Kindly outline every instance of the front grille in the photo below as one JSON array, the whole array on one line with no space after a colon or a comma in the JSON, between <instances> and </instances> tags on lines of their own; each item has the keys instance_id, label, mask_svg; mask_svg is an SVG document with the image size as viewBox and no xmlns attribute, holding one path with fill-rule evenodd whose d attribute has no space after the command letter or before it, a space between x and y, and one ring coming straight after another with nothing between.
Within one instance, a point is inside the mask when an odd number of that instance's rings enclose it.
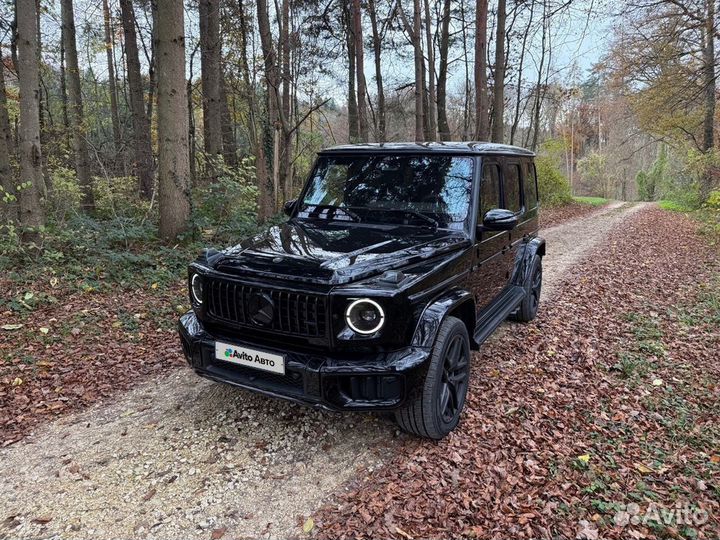
<instances>
[{"instance_id":1,"label":"front grille","mask_svg":"<svg viewBox=\"0 0 720 540\"><path fill-rule=\"evenodd\" d=\"M324 338L327 332L326 297L322 295L310 294L253 286L221 280L210 280L207 285L207 307L209 315L215 319L233 325L251 327L292 335L317 338ZM266 320L256 321L263 318L257 316L258 303L256 299L260 297L271 300L272 307Z\"/></svg>"}]
</instances>

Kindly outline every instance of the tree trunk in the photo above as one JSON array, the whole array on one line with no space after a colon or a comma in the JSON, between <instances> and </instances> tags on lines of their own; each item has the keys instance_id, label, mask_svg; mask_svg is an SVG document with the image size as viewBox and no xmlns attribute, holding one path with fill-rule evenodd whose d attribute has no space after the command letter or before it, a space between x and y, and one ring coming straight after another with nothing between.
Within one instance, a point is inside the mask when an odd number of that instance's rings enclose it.
<instances>
[{"instance_id":1,"label":"tree trunk","mask_svg":"<svg viewBox=\"0 0 720 540\"><path fill-rule=\"evenodd\" d=\"M280 116L279 75L269 18L267 0L257 0L256 4L258 17L257 18L264 60L265 76L267 99L267 121L263 130L263 142L266 146L261 153L266 159L267 180L268 184L265 191L272 204L273 213L277 207L279 182L278 170L279 150L278 133L279 129L277 124L281 121ZM272 155L272 166L269 165L269 155ZM270 187L270 178L272 178L272 187Z\"/></svg>"},{"instance_id":2,"label":"tree trunk","mask_svg":"<svg viewBox=\"0 0 720 540\"><path fill-rule=\"evenodd\" d=\"M353 28L354 46L356 58L357 96L359 142L368 142L368 122L367 107L366 82L364 72L364 47L362 27L362 13L360 0L353 0L352 11Z\"/></svg>"},{"instance_id":3,"label":"tree trunk","mask_svg":"<svg viewBox=\"0 0 720 540\"><path fill-rule=\"evenodd\" d=\"M281 55L280 63L281 67L282 90L281 115L285 120L281 122L281 136L282 142L278 150L279 170L279 177L282 187L282 202L291 198L293 176L291 166L292 161L293 133L287 128L292 112L291 79L292 80L290 50L290 0L282 0L281 7L280 47Z\"/></svg>"},{"instance_id":4,"label":"tree trunk","mask_svg":"<svg viewBox=\"0 0 720 540\"><path fill-rule=\"evenodd\" d=\"M44 83L42 73L42 69L39 72L39 86L40 90L39 95L39 110L41 141L45 138L46 132L45 114L48 109L46 103L47 99L47 95L43 96L43 91ZM36 27L37 29L37 58L38 66L42 67L42 44L41 21L40 15L41 11L41 0L35 0ZM46 164L44 162L43 166L46 173ZM43 156L44 161L47 156Z\"/></svg>"},{"instance_id":5,"label":"tree trunk","mask_svg":"<svg viewBox=\"0 0 720 540\"><path fill-rule=\"evenodd\" d=\"M37 22L34 2L17 11L17 48L19 79L20 103L20 124L19 129L21 182L26 185L19 193L20 213L20 222L23 228L22 239L26 242L38 242L40 234L39 230L44 224L44 216L40 198L42 182L42 157L40 139L39 94L39 66L37 62Z\"/></svg>"},{"instance_id":6,"label":"tree trunk","mask_svg":"<svg viewBox=\"0 0 720 540\"><path fill-rule=\"evenodd\" d=\"M439 67L437 86L437 108L438 128L440 140L445 141L451 140L451 135L447 117L447 77L449 46L449 35L451 8L451 0L444 0L443 5L443 11L440 32Z\"/></svg>"},{"instance_id":7,"label":"tree trunk","mask_svg":"<svg viewBox=\"0 0 720 540\"><path fill-rule=\"evenodd\" d=\"M113 134L115 152L119 152L121 147L121 138L117 90L114 63L114 55L113 53L114 45L108 0L103 0L104 27L105 33L105 43L107 58L109 87L111 108L111 115Z\"/></svg>"},{"instance_id":8,"label":"tree trunk","mask_svg":"<svg viewBox=\"0 0 720 540\"><path fill-rule=\"evenodd\" d=\"M522 93L522 79L524 59L526 53L527 41L530 34L534 16L535 2L533 1L530 6L529 20L523 36L520 57L518 63L517 88L516 93L514 116L510 134L510 145L514 144L515 136L519 124L520 116L520 105Z\"/></svg>"},{"instance_id":9,"label":"tree trunk","mask_svg":"<svg viewBox=\"0 0 720 540\"><path fill-rule=\"evenodd\" d=\"M67 81L66 77L65 60L66 56L64 42L65 41L63 28L61 24L60 53L60 86L62 106L63 125L65 132L63 139L67 142L67 135L70 128L68 110Z\"/></svg>"},{"instance_id":10,"label":"tree trunk","mask_svg":"<svg viewBox=\"0 0 720 540\"><path fill-rule=\"evenodd\" d=\"M714 123L716 103L715 62L715 49L714 45L715 33L715 0L706 0L705 42L703 52L704 69L705 99L703 131L703 151L707 153L714 148ZM713 187L713 169L709 167L703 176L701 188L701 197L706 199Z\"/></svg>"},{"instance_id":11,"label":"tree trunk","mask_svg":"<svg viewBox=\"0 0 720 540\"><path fill-rule=\"evenodd\" d=\"M5 68L2 53L2 48L0 42L0 187L3 190L0 194L0 226L4 225L5 221L17 222L18 218L18 209L16 201L3 202L5 194L16 196L16 193L10 161L10 155L14 153L14 147L7 106L6 89L4 75Z\"/></svg>"},{"instance_id":12,"label":"tree trunk","mask_svg":"<svg viewBox=\"0 0 720 540\"><path fill-rule=\"evenodd\" d=\"M221 50L221 44L219 26L220 18L219 14L220 10L219 0L200 0L199 6L200 39L201 59L204 149L211 160L222 160L222 116L221 93L221 66L220 62ZM210 165L211 176L215 176Z\"/></svg>"},{"instance_id":13,"label":"tree trunk","mask_svg":"<svg viewBox=\"0 0 720 540\"><path fill-rule=\"evenodd\" d=\"M382 40L378 27L375 0L368 0L368 10L371 22L373 41L373 46L375 66L375 72L377 91L377 124L376 128L377 132L376 136L378 140L382 142L386 141L386 125L385 98L381 65L381 54Z\"/></svg>"},{"instance_id":14,"label":"tree trunk","mask_svg":"<svg viewBox=\"0 0 720 540\"><path fill-rule=\"evenodd\" d=\"M424 73L422 43L421 10L420 0L414 0L412 40L414 49L415 83L415 140L420 142L425 140L425 129L426 125L424 104L425 100L424 91Z\"/></svg>"},{"instance_id":15,"label":"tree trunk","mask_svg":"<svg viewBox=\"0 0 720 540\"><path fill-rule=\"evenodd\" d=\"M194 109L193 99L192 95L193 91L192 76L192 69L189 77L191 78L187 80L186 87L187 98L188 130L189 152L189 162L191 183L194 182L197 174L196 167L196 137L195 132Z\"/></svg>"},{"instance_id":16,"label":"tree trunk","mask_svg":"<svg viewBox=\"0 0 720 540\"><path fill-rule=\"evenodd\" d=\"M131 0L120 0L123 28L124 32L128 82L130 101L130 107L132 115L133 135L135 154L135 170L138 180L140 192L144 198L150 199L153 191L153 159L149 120L146 114L142 79L141 77L139 56L135 26L135 14Z\"/></svg>"},{"instance_id":17,"label":"tree trunk","mask_svg":"<svg viewBox=\"0 0 720 540\"><path fill-rule=\"evenodd\" d=\"M465 3L460 2L460 17L463 55L464 77L464 90L463 119L462 140L467 140L471 138L471 115L470 111L471 107L471 89L468 48L467 46L468 38L468 25L466 21ZM472 138L477 138L474 127Z\"/></svg>"},{"instance_id":18,"label":"tree trunk","mask_svg":"<svg viewBox=\"0 0 720 540\"><path fill-rule=\"evenodd\" d=\"M476 7L476 26L475 49L474 72L475 91L476 95L475 104L475 140L486 141L489 137L489 107L488 92L487 69L487 30L488 8L488 0L477 0Z\"/></svg>"},{"instance_id":19,"label":"tree trunk","mask_svg":"<svg viewBox=\"0 0 720 540\"><path fill-rule=\"evenodd\" d=\"M355 82L356 80L356 57L354 31L352 19L352 15L349 11L346 4L344 4L344 14L346 22L346 40L348 55L348 116L349 138L350 143L358 142L360 136L359 129L358 107Z\"/></svg>"},{"instance_id":20,"label":"tree trunk","mask_svg":"<svg viewBox=\"0 0 720 540\"><path fill-rule=\"evenodd\" d=\"M431 23L429 0L424 0L426 27L427 56L428 62L427 71L428 75L427 82L427 98L426 121L429 135L428 139L433 141L437 139L437 105L436 96L435 73L434 48L433 37Z\"/></svg>"},{"instance_id":21,"label":"tree trunk","mask_svg":"<svg viewBox=\"0 0 720 540\"><path fill-rule=\"evenodd\" d=\"M150 125L152 124L153 114L153 108L156 88L157 84L156 79L156 56L153 44L154 44L158 17L157 0L150 0L150 5L153 28L151 34L151 47L148 71L149 86L146 107L146 116Z\"/></svg>"},{"instance_id":22,"label":"tree trunk","mask_svg":"<svg viewBox=\"0 0 720 540\"><path fill-rule=\"evenodd\" d=\"M497 16L494 86L493 91L493 108L492 141L498 143L503 143L504 135L504 93L505 63L505 35L506 13L506 0L498 0Z\"/></svg>"},{"instance_id":23,"label":"tree trunk","mask_svg":"<svg viewBox=\"0 0 720 540\"><path fill-rule=\"evenodd\" d=\"M259 128L257 118L257 106L256 93L250 75L250 67L248 59L248 33L253 31L248 22L248 16L245 12L245 7L242 0L237 0L237 12L239 21L240 41L241 45L240 60L243 88L241 95L245 98L248 114L248 137L251 149L255 157L256 179L258 187L258 221L266 221L272 214L274 209L272 203L272 184L265 149L263 136L268 134L269 130L267 123L268 115L261 112L258 116L265 119L264 131ZM268 104L268 98L264 102Z\"/></svg>"},{"instance_id":24,"label":"tree trunk","mask_svg":"<svg viewBox=\"0 0 720 540\"><path fill-rule=\"evenodd\" d=\"M542 88L543 71L546 57L546 47L549 30L548 11L548 0L543 0L543 26L541 42L541 55L535 92L533 108L533 116L531 120L531 124L528 131L529 132L531 127L533 131L532 143L530 147L532 151L536 151L539 141L541 108L544 95L544 91ZM546 83L545 88L548 88Z\"/></svg>"},{"instance_id":25,"label":"tree trunk","mask_svg":"<svg viewBox=\"0 0 720 540\"><path fill-rule=\"evenodd\" d=\"M237 145L235 137L235 132L233 128L234 120L230 113L227 92L227 85L224 70L223 71L221 86L222 129L223 147L223 155L225 163L232 168L236 168L238 164L237 155Z\"/></svg>"},{"instance_id":26,"label":"tree trunk","mask_svg":"<svg viewBox=\"0 0 720 540\"><path fill-rule=\"evenodd\" d=\"M90 162L88 146L85 131L80 75L76 43L76 35L72 0L62 0L61 3L63 34L64 34L69 98L69 114L72 132L73 148L75 154L77 178L83 193L83 207L88 211L94 211L94 198L90 168Z\"/></svg>"},{"instance_id":27,"label":"tree trunk","mask_svg":"<svg viewBox=\"0 0 720 540\"><path fill-rule=\"evenodd\" d=\"M190 214L190 203L188 129L185 71L185 51L184 4L175 0L158 0L158 11L163 15L158 18L155 49L158 59L157 66L158 98L157 109L158 113L159 155L159 212L160 216L159 233L162 238L168 241L175 241L180 233L186 230Z\"/></svg>"}]
</instances>

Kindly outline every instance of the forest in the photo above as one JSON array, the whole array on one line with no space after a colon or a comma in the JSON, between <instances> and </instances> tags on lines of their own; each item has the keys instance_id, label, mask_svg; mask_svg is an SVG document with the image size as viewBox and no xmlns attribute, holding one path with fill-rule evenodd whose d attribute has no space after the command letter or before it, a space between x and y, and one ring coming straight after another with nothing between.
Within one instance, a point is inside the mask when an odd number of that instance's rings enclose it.
<instances>
[{"instance_id":1,"label":"forest","mask_svg":"<svg viewBox=\"0 0 720 540\"><path fill-rule=\"evenodd\" d=\"M577 40L608 41L592 24L612 7L583 1L477 2L429 1L349 2L205 0L183 4L157 1L19 0L2 3L0 105L0 172L5 253L44 246L63 231L117 225L170 241L249 228L278 214L282 204L298 193L317 150L333 144L370 141L493 140L538 151L546 206L569 201L571 194L627 200L673 200L691 209L716 200L718 156L714 132L716 92L715 15L712 2L626 2L613 20L614 30L603 53L583 69L568 51Z\"/></svg>"},{"instance_id":2,"label":"forest","mask_svg":"<svg viewBox=\"0 0 720 540\"><path fill-rule=\"evenodd\" d=\"M720 528L720 171L717 0L147 0L0 0L0 373L0 538L399 538L717 539ZM544 246L531 276L537 319L521 325L508 310L494 334L467 355L464 411L455 430L441 441L421 440L399 430L388 414L338 413L298 405L198 378L178 336L178 320L195 312L192 262L271 228L286 228L285 203L297 198L321 150L337 145L404 141L417 144L484 140L528 149L534 153L540 206L530 209ZM269 345L321 355L301 337L286 335ZM418 237L437 233L438 221L416 214ZM350 316L318 308L316 297L316 329L320 312L333 339L331 315L342 323ZM462 245L470 253L480 242L481 228L470 227ZM369 239L378 232L359 218L352 225ZM360 253L356 246L336 258L331 263L341 266ZM513 285L510 269L502 268L495 277ZM439 256L422 267L431 273Z\"/></svg>"}]
</instances>

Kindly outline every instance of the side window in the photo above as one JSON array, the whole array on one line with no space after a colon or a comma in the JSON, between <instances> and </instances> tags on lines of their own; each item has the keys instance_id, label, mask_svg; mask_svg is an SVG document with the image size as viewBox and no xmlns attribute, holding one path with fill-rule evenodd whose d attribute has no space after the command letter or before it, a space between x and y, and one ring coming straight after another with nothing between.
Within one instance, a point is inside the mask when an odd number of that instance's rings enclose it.
<instances>
[{"instance_id":1,"label":"side window","mask_svg":"<svg viewBox=\"0 0 720 540\"><path fill-rule=\"evenodd\" d=\"M485 164L483 167L482 184L481 182L480 221L487 212L500 206L499 187L499 178L500 180L499 167L497 164Z\"/></svg>"},{"instance_id":2,"label":"side window","mask_svg":"<svg viewBox=\"0 0 720 540\"><path fill-rule=\"evenodd\" d=\"M504 181L504 208L505 208L514 212L519 212L521 208L521 176L520 165L516 163L511 163L505 168Z\"/></svg>"},{"instance_id":3,"label":"side window","mask_svg":"<svg viewBox=\"0 0 720 540\"><path fill-rule=\"evenodd\" d=\"M526 175L525 173L524 192L527 209L534 209L537 205L538 200L537 191L536 171L533 162L527 161L525 164Z\"/></svg>"}]
</instances>

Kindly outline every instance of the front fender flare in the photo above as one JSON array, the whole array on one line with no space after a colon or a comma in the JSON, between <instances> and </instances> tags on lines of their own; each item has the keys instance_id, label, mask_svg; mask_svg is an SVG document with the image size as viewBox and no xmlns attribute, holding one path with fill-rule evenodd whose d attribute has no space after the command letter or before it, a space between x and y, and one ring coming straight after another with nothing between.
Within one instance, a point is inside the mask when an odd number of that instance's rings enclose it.
<instances>
[{"instance_id":1,"label":"front fender flare","mask_svg":"<svg viewBox=\"0 0 720 540\"><path fill-rule=\"evenodd\" d=\"M430 348L434 345L440 327L447 315L461 309L464 315L463 320L468 328L468 332L471 341L471 345L476 346L474 341L475 319L475 305L473 296L469 291L462 289L452 289L434 300L426 306L417 323L412 340L412 346Z\"/></svg>"}]
</instances>

